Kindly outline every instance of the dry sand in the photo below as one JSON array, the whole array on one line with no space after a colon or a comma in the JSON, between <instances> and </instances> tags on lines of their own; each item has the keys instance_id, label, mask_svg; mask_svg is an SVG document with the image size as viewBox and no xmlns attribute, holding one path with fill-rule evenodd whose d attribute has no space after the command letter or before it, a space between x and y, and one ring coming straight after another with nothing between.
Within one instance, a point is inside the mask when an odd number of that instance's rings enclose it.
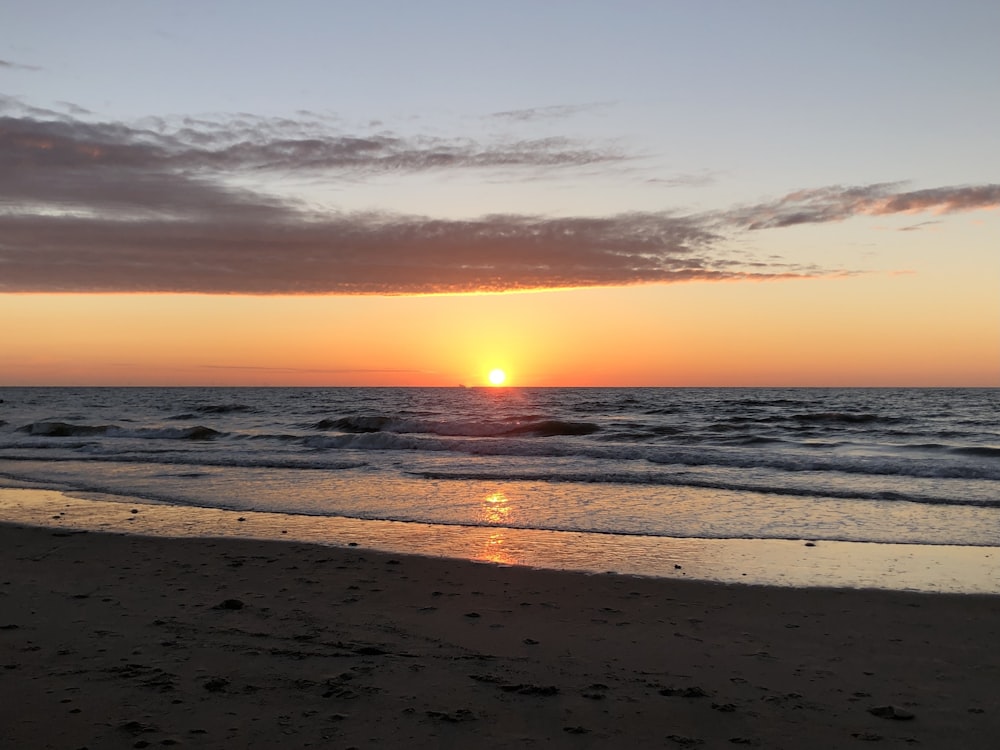
<instances>
[{"instance_id":1,"label":"dry sand","mask_svg":"<svg viewBox=\"0 0 1000 750\"><path fill-rule=\"evenodd\" d=\"M996 748L1000 739L1000 597L767 588L542 571L279 542L129 537L0 525L0 748L120 748L174 746L206 748L296 748L687 747L834 748L869 747Z\"/></svg>"}]
</instances>

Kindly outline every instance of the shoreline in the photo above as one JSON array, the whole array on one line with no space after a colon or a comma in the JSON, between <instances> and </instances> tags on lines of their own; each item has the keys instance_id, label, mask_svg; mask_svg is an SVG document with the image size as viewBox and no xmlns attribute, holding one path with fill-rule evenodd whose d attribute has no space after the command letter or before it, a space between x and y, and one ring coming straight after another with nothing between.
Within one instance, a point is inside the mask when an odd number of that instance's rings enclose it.
<instances>
[{"instance_id":1,"label":"shoreline","mask_svg":"<svg viewBox=\"0 0 1000 750\"><path fill-rule=\"evenodd\" d=\"M0 521L46 528L99 531L154 537L238 538L321 544L331 548L351 546L384 552L542 569L643 576L672 580L694 580L730 584L814 588L875 589L939 593L1000 594L1000 548L958 546L771 539L724 539L635 536L513 529L497 526L467 527L339 517L295 515L165 504L118 496L72 495L65 491L27 487L0 487Z\"/></svg>"},{"instance_id":2,"label":"shoreline","mask_svg":"<svg viewBox=\"0 0 1000 750\"><path fill-rule=\"evenodd\" d=\"M0 524L0 724L14 747L137 747L178 743L192 747L519 747L594 748L606 746L844 748L860 741L883 741L889 746L992 748L1000 731L999 665L992 655L1000 635L1000 610L996 596L750 586L534 569L282 541L147 537Z\"/></svg>"}]
</instances>

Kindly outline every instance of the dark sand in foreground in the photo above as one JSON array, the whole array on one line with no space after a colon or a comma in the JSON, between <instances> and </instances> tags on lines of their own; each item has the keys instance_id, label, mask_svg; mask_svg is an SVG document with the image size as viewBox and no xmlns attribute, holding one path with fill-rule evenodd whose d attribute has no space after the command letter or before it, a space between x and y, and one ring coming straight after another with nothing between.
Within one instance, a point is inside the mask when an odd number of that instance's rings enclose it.
<instances>
[{"instance_id":1,"label":"dark sand in foreground","mask_svg":"<svg viewBox=\"0 0 1000 750\"><path fill-rule=\"evenodd\" d=\"M828 748L867 747L996 748L1000 734L1000 597L904 594L891 592L762 588L527 570L447 560L392 556L362 550L260 541L144 538L0 526L0 746L7 748L123 748L177 745L196 748L545 747L693 747Z\"/></svg>"}]
</instances>

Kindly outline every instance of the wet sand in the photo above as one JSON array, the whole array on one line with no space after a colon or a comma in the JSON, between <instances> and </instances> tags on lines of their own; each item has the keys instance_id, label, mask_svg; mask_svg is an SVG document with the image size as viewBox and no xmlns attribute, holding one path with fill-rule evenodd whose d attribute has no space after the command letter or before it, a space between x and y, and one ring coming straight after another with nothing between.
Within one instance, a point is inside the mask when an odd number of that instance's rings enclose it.
<instances>
[{"instance_id":1,"label":"wet sand","mask_svg":"<svg viewBox=\"0 0 1000 750\"><path fill-rule=\"evenodd\" d=\"M867 747L994 748L1000 732L1000 657L1000 597L759 587L536 570L303 544L231 539L167 539L0 525L0 725L5 748L247 747L435 747L699 747L822 748Z\"/></svg>"}]
</instances>

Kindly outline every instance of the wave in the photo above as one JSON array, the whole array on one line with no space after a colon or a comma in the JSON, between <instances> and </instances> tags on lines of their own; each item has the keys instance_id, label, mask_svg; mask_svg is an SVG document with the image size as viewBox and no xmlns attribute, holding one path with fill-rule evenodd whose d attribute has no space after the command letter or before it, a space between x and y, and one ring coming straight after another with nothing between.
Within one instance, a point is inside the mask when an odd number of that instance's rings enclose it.
<instances>
[{"instance_id":1,"label":"wave","mask_svg":"<svg viewBox=\"0 0 1000 750\"><path fill-rule=\"evenodd\" d=\"M333 460L326 458L321 459L302 457L277 458L272 456L253 457L249 456L239 458L207 456L201 453L196 455L174 454L118 454L113 456L99 455L61 455L55 456L39 455L25 456L0 454L0 460L21 463L40 463L44 464L77 463L151 464L155 465L250 469L275 469L337 471L363 468L370 465L366 461L349 459Z\"/></svg>"},{"instance_id":2,"label":"wave","mask_svg":"<svg viewBox=\"0 0 1000 750\"><path fill-rule=\"evenodd\" d=\"M601 430L600 426L589 422L574 422L558 420L544 420L521 425L505 431L501 435L516 436L532 436L543 437L566 436L583 436L592 434Z\"/></svg>"},{"instance_id":3,"label":"wave","mask_svg":"<svg viewBox=\"0 0 1000 750\"><path fill-rule=\"evenodd\" d=\"M192 440L212 440L221 437L227 434L211 428L203 426L195 426L185 430L181 430L171 434L163 434L171 432L167 430L158 430L156 437L160 438Z\"/></svg>"},{"instance_id":4,"label":"wave","mask_svg":"<svg viewBox=\"0 0 1000 750\"><path fill-rule=\"evenodd\" d=\"M702 479L688 477L681 474L657 472L606 472L450 471L425 470L407 472L412 476L433 480L482 481L504 482L517 481L593 484L612 484L687 487L799 497L902 502L910 502L919 504L1000 508L1000 499L987 499L942 497L887 490L848 489L825 486L770 485L765 483Z\"/></svg>"},{"instance_id":5,"label":"wave","mask_svg":"<svg viewBox=\"0 0 1000 750\"><path fill-rule=\"evenodd\" d=\"M195 407L193 412L186 412L167 417L172 421L180 421L198 419L203 415L216 416L222 416L231 414L248 413L256 412L257 410L247 405L236 403L231 404L212 404Z\"/></svg>"},{"instance_id":6,"label":"wave","mask_svg":"<svg viewBox=\"0 0 1000 750\"><path fill-rule=\"evenodd\" d=\"M982 456L994 458L1000 458L1000 448L988 446L970 446L951 449L951 452L962 455L978 456Z\"/></svg>"},{"instance_id":7,"label":"wave","mask_svg":"<svg viewBox=\"0 0 1000 750\"><path fill-rule=\"evenodd\" d=\"M642 461L661 466L718 467L745 469L765 469L792 472L839 472L844 474L942 479L1000 480L1000 465L971 460L967 462L908 457L899 455L850 455L827 453L781 451L771 452L759 449L763 442L739 448L664 446L656 444L573 443L566 441L542 441L531 438L499 438L472 440L439 436L378 432L309 437L304 440L305 446L317 450L374 450L448 452L478 456L538 458L571 458L637 462Z\"/></svg>"},{"instance_id":8,"label":"wave","mask_svg":"<svg viewBox=\"0 0 1000 750\"><path fill-rule=\"evenodd\" d=\"M24 425L16 430L33 436L56 437L69 437L99 435L105 435L112 427L107 425L94 426L90 425L80 425L56 421L43 421Z\"/></svg>"},{"instance_id":9,"label":"wave","mask_svg":"<svg viewBox=\"0 0 1000 750\"><path fill-rule=\"evenodd\" d=\"M518 417L502 421L454 421L407 419L374 415L354 415L335 419L325 418L309 426L313 429L327 431L331 430L349 434L364 434L381 432L397 434L424 434L448 437L533 437L586 436L597 432L602 428L595 423L533 417L529 418Z\"/></svg>"},{"instance_id":10,"label":"wave","mask_svg":"<svg viewBox=\"0 0 1000 750\"><path fill-rule=\"evenodd\" d=\"M988 446L960 446L933 442L929 443L907 443L895 447L908 451L918 451L927 453L948 454L996 459L1000 457L1000 447Z\"/></svg>"},{"instance_id":11,"label":"wave","mask_svg":"<svg viewBox=\"0 0 1000 750\"><path fill-rule=\"evenodd\" d=\"M767 398L757 397L737 399L728 402L728 405L741 408L767 408L797 406L807 406L809 402L802 399L796 399L784 397Z\"/></svg>"},{"instance_id":12,"label":"wave","mask_svg":"<svg viewBox=\"0 0 1000 750\"><path fill-rule=\"evenodd\" d=\"M22 426L16 431L39 437L73 437L102 436L116 438L137 438L175 440L191 440L198 441L215 439L229 434L206 426L198 425L182 428L125 428L115 425L90 425L53 421L41 421Z\"/></svg>"},{"instance_id":13,"label":"wave","mask_svg":"<svg viewBox=\"0 0 1000 750\"><path fill-rule=\"evenodd\" d=\"M803 412L783 414L772 414L761 416L750 414L740 414L722 418L714 427L721 428L742 427L747 424L776 424L821 425L846 425L879 423L890 424L904 423L910 421L907 417L888 416L867 412L831 412Z\"/></svg>"},{"instance_id":14,"label":"wave","mask_svg":"<svg viewBox=\"0 0 1000 750\"><path fill-rule=\"evenodd\" d=\"M865 424L879 421L888 422L898 422L901 418L895 417L884 417L876 414L866 413L834 412L821 412L817 413L804 413L791 415L790 419L794 421L811 423L815 422L828 423Z\"/></svg>"},{"instance_id":15,"label":"wave","mask_svg":"<svg viewBox=\"0 0 1000 750\"><path fill-rule=\"evenodd\" d=\"M728 442L737 445L744 445L746 446L772 444L784 444L789 442L781 438L753 435L749 435L742 437L737 437L729 438Z\"/></svg>"},{"instance_id":16,"label":"wave","mask_svg":"<svg viewBox=\"0 0 1000 750\"><path fill-rule=\"evenodd\" d=\"M959 462L952 460L919 459L896 455L849 455L823 452L809 454L787 451L769 452L755 451L750 448L744 451L705 449L701 450L669 449L649 453L645 458L652 463L664 465L713 466L753 469L762 468L793 472L835 472L860 475L909 477L935 479L975 479L1000 480L1000 465L987 465L980 462Z\"/></svg>"},{"instance_id":17,"label":"wave","mask_svg":"<svg viewBox=\"0 0 1000 750\"><path fill-rule=\"evenodd\" d=\"M195 411L202 414L224 414L248 412L252 412L256 409L247 405L236 403L230 404L213 404L196 407Z\"/></svg>"},{"instance_id":18,"label":"wave","mask_svg":"<svg viewBox=\"0 0 1000 750\"><path fill-rule=\"evenodd\" d=\"M328 450L332 449L349 450L369 450L378 451L401 450L442 451L452 450L450 446L440 441L435 441L391 433L375 432L339 435L333 436L315 436L304 438L301 443L306 447L315 450Z\"/></svg>"},{"instance_id":19,"label":"wave","mask_svg":"<svg viewBox=\"0 0 1000 750\"><path fill-rule=\"evenodd\" d=\"M644 462L661 466L716 467L804 472L838 472L842 474L947 479L1000 480L1000 449L988 446L927 443L884 446L878 453L851 453L851 445L795 443L770 434L741 432L708 443L695 436L661 436L623 435L621 425L602 426L594 422L553 419L476 421L411 419L374 415L355 415L299 425L306 432L256 433L228 432L201 424L141 427L46 420L36 421L17 429L35 439L30 444L8 443L1 448L46 448L46 439L58 438L59 448L70 449L69 438L91 441L83 444L84 451L115 453L122 449L111 444L102 447L103 440L122 438L149 441L146 448L130 447L134 451L156 452L155 441L222 442L235 463L244 449L236 448L239 443L263 446L270 442L281 445L283 450L294 450L295 444L309 451L407 451L448 452L473 456L504 456L536 459L549 457L607 461ZM641 428L625 424L627 434Z\"/></svg>"},{"instance_id":20,"label":"wave","mask_svg":"<svg viewBox=\"0 0 1000 750\"><path fill-rule=\"evenodd\" d=\"M323 430L335 430L350 433L370 433L382 431L393 424L393 418L377 416L366 417L360 416L333 419L325 418L312 425L312 429ZM398 432L403 430L391 430Z\"/></svg>"}]
</instances>

